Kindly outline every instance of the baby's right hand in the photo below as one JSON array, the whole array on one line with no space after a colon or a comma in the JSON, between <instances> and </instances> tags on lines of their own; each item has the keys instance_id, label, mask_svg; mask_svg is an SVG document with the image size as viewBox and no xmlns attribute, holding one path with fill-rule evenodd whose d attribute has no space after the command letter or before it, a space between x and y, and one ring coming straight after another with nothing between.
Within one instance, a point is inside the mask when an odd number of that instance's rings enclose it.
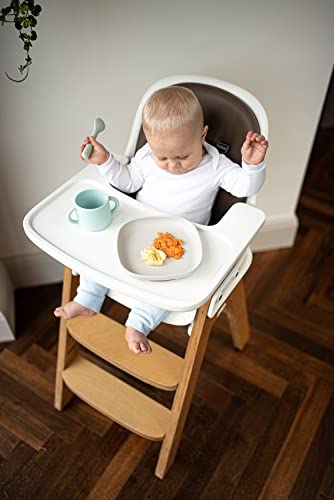
<instances>
[{"instance_id":1,"label":"baby's right hand","mask_svg":"<svg viewBox=\"0 0 334 500\"><path fill-rule=\"evenodd\" d=\"M108 160L110 155L108 151L104 147L104 146L95 140L93 136L88 136L84 141L80 148L80 158L86 163L92 163L98 165L100 165L104 163ZM93 148L90 156L87 161L82 157L82 153L85 147L90 142Z\"/></svg>"}]
</instances>

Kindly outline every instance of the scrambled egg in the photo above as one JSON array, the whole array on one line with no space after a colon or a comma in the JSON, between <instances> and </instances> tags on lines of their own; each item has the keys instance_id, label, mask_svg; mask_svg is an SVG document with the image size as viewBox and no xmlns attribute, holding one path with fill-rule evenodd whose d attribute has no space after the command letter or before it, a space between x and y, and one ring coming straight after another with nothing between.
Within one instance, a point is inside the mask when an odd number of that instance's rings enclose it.
<instances>
[{"instance_id":1,"label":"scrambled egg","mask_svg":"<svg viewBox=\"0 0 334 500\"><path fill-rule=\"evenodd\" d=\"M145 248L141 250L141 258L144 262L146 264L152 266L161 266L164 262L166 258L166 253L160 250L159 250L152 246Z\"/></svg>"}]
</instances>

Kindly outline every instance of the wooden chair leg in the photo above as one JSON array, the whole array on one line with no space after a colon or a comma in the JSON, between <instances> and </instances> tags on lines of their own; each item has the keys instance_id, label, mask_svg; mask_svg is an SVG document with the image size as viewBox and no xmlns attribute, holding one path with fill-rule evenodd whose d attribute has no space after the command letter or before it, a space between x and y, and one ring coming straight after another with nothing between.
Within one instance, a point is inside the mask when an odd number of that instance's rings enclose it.
<instances>
[{"instance_id":1,"label":"wooden chair leg","mask_svg":"<svg viewBox=\"0 0 334 500\"><path fill-rule=\"evenodd\" d=\"M61 318L60 320L58 346L56 379L54 404L55 408L61 411L71 399L73 397L73 393L66 387L63 381L62 374L63 371L66 367L76 355L79 349L79 345L68 333L65 320ZM79 281L79 276L72 276L72 270L66 267L64 269L64 277L62 295L62 305L70 301L74 297Z\"/></svg>"},{"instance_id":2,"label":"wooden chair leg","mask_svg":"<svg viewBox=\"0 0 334 500\"><path fill-rule=\"evenodd\" d=\"M250 338L248 316L245 292L243 281L241 280L226 301L226 306L224 310L228 320L231 331L232 339L234 347L239 350L243 350Z\"/></svg>"},{"instance_id":3,"label":"wooden chair leg","mask_svg":"<svg viewBox=\"0 0 334 500\"><path fill-rule=\"evenodd\" d=\"M207 313L210 302L210 300L197 310L197 311L191 335L188 341L188 345L184 359L184 366L182 376L175 394L171 411L169 427L162 444L155 472L156 477L163 479L174 460L178 447L183 429L188 413L192 399L208 340L215 318L211 319L207 318Z\"/></svg>"}]
</instances>

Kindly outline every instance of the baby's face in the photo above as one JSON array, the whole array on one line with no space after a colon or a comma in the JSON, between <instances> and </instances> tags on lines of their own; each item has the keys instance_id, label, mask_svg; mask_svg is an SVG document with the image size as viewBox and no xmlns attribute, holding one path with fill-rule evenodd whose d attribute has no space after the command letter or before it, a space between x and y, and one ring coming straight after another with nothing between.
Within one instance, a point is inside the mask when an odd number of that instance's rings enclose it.
<instances>
[{"instance_id":1,"label":"baby's face","mask_svg":"<svg viewBox=\"0 0 334 500\"><path fill-rule=\"evenodd\" d=\"M207 125L202 130L193 131L193 128L185 127L174 133L170 134L151 134L146 131L146 137L152 151L156 164L161 168L177 175L183 174L194 169L198 166L202 159L204 153L203 144L207 131Z\"/></svg>"}]
</instances>

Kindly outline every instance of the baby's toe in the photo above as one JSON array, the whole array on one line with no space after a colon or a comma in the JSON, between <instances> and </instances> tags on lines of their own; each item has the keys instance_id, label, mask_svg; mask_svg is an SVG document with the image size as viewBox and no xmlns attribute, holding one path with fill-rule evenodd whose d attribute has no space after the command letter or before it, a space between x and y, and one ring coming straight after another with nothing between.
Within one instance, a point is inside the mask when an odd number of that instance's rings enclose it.
<instances>
[{"instance_id":1,"label":"baby's toe","mask_svg":"<svg viewBox=\"0 0 334 500\"><path fill-rule=\"evenodd\" d=\"M140 342L141 351L144 353L148 354L149 353L152 351L150 344L147 342Z\"/></svg>"},{"instance_id":2,"label":"baby's toe","mask_svg":"<svg viewBox=\"0 0 334 500\"><path fill-rule=\"evenodd\" d=\"M63 311L62 307L57 307L54 311L54 315L57 317L61 317L63 313Z\"/></svg>"},{"instance_id":3,"label":"baby's toe","mask_svg":"<svg viewBox=\"0 0 334 500\"><path fill-rule=\"evenodd\" d=\"M141 348L139 343L134 341L133 341L129 343L129 346L130 350L137 354L141 352Z\"/></svg>"},{"instance_id":4,"label":"baby's toe","mask_svg":"<svg viewBox=\"0 0 334 500\"><path fill-rule=\"evenodd\" d=\"M146 353L147 351L147 347L146 343L142 342L140 342L140 346L141 352Z\"/></svg>"}]
</instances>

